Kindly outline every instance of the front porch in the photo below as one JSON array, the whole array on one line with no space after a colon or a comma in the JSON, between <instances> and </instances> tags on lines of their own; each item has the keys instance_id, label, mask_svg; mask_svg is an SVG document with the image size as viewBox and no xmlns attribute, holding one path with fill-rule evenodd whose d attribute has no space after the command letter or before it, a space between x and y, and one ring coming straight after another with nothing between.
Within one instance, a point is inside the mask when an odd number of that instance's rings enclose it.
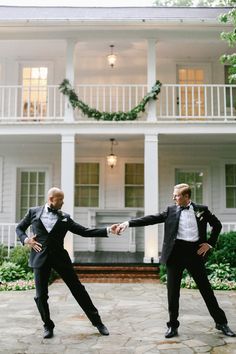
<instances>
[{"instance_id":1,"label":"front porch","mask_svg":"<svg viewBox=\"0 0 236 354\"><path fill-rule=\"evenodd\" d=\"M75 252L74 267L81 281L88 282L117 283L115 282L124 283L140 283L151 283L159 281L159 263L143 263L144 256L144 252L137 252L133 253L129 252L108 252L96 251L94 252Z\"/></svg>"}]
</instances>

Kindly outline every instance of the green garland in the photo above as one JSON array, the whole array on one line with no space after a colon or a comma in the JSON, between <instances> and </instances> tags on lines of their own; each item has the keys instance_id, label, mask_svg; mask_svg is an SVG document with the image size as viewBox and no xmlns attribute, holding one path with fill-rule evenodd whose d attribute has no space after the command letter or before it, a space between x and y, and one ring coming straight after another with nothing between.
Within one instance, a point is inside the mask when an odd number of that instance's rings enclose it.
<instances>
[{"instance_id":1,"label":"green garland","mask_svg":"<svg viewBox=\"0 0 236 354\"><path fill-rule=\"evenodd\" d=\"M68 96L69 101L73 108L73 109L78 108L82 111L85 116L86 114L89 118L93 118L97 120L114 121L122 121L133 120L137 119L139 112L145 112L145 106L151 99L156 100L157 96L160 92L161 86L162 84L157 80L155 84L152 88L150 92L145 95L138 105L127 112L120 112L122 111L114 112L101 112L95 109L91 108L86 104L80 100L72 87L68 79L64 79L62 83L60 84L59 89L64 95Z\"/></svg>"}]
</instances>

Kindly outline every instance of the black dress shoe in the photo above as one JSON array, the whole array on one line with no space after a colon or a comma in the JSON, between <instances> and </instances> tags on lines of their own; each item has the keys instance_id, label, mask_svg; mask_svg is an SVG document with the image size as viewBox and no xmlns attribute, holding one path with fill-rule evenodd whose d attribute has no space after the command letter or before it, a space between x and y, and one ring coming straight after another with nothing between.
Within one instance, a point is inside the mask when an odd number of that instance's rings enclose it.
<instances>
[{"instance_id":1,"label":"black dress shoe","mask_svg":"<svg viewBox=\"0 0 236 354\"><path fill-rule=\"evenodd\" d=\"M109 332L106 326L102 323L99 324L95 326L97 327L97 328L100 333L100 334L105 335L109 335Z\"/></svg>"},{"instance_id":2,"label":"black dress shoe","mask_svg":"<svg viewBox=\"0 0 236 354\"><path fill-rule=\"evenodd\" d=\"M227 324L216 324L216 329L221 330L226 336L235 337L236 335L229 327Z\"/></svg>"},{"instance_id":3,"label":"black dress shoe","mask_svg":"<svg viewBox=\"0 0 236 354\"><path fill-rule=\"evenodd\" d=\"M171 338L178 335L178 329L174 327L169 327L166 332L165 334L165 338Z\"/></svg>"},{"instance_id":4,"label":"black dress shoe","mask_svg":"<svg viewBox=\"0 0 236 354\"><path fill-rule=\"evenodd\" d=\"M52 338L53 336L53 328L44 327L44 331L43 336L44 339Z\"/></svg>"}]
</instances>

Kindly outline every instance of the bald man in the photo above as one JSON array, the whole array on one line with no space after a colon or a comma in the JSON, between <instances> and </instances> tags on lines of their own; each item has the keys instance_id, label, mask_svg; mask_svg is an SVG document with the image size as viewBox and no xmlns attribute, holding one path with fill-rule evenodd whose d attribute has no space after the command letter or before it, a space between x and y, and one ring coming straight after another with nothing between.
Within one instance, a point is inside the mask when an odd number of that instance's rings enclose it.
<instances>
[{"instance_id":1,"label":"bald man","mask_svg":"<svg viewBox=\"0 0 236 354\"><path fill-rule=\"evenodd\" d=\"M61 211L64 198L64 194L62 190L56 187L52 187L48 192L47 204L41 206L30 208L25 216L19 223L16 228L16 232L20 240L23 245L28 245L31 249L29 261L29 265L33 268L35 281L36 291L35 301L42 320L44 324L43 338L49 338L53 337L55 325L50 316L48 301L48 286L51 270L54 269L61 277L69 288L72 294L91 322L98 330L103 335L109 335L109 331L102 322L99 314L84 286L82 285L75 272L70 258L67 252L64 248L64 239L68 231L74 234L77 234L83 237L108 237L109 233L115 233L116 226L105 228L95 229L87 228L72 220L70 215ZM31 226L33 235L29 238L25 231Z\"/></svg>"}]
</instances>

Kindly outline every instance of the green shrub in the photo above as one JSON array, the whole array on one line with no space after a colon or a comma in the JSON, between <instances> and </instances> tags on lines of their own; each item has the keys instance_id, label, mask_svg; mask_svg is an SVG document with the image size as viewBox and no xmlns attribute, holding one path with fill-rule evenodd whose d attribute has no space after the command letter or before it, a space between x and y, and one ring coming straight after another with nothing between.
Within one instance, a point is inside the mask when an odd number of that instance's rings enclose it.
<instances>
[{"instance_id":1,"label":"green shrub","mask_svg":"<svg viewBox=\"0 0 236 354\"><path fill-rule=\"evenodd\" d=\"M236 268L231 268L229 264L211 264L213 265L209 266L211 272L209 276L209 280L213 289L216 290L236 290ZM186 272L183 277L181 281L181 287L191 289L197 289L196 283L195 282L191 276Z\"/></svg>"},{"instance_id":2,"label":"green shrub","mask_svg":"<svg viewBox=\"0 0 236 354\"><path fill-rule=\"evenodd\" d=\"M20 246L16 246L15 248L11 250L9 258L9 261L14 263L18 265L27 272L33 271L32 270L28 264L30 250L29 247L25 246L24 247L19 245Z\"/></svg>"},{"instance_id":3,"label":"green shrub","mask_svg":"<svg viewBox=\"0 0 236 354\"><path fill-rule=\"evenodd\" d=\"M22 269L20 265L14 264L16 263L4 261L0 267L0 278L1 282L5 282L14 281L20 279L25 279L26 276L27 278L27 274L24 269Z\"/></svg>"},{"instance_id":4,"label":"green shrub","mask_svg":"<svg viewBox=\"0 0 236 354\"><path fill-rule=\"evenodd\" d=\"M6 260L8 255L8 251L6 246L2 244L0 244L0 265Z\"/></svg>"},{"instance_id":5,"label":"green shrub","mask_svg":"<svg viewBox=\"0 0 236 354\"><path fill-rule=\"evenodd\" d=\"M213 264L207 265L207 270L210 272L209 279L214 281L216 279L232 281L236 282L236 268L231 267L229 263L224 263L226 264L221 263L219 264Z\"/></svg>"},{"instance_id":6,"label":"green shrub","mask_svg":"<svg viewBox=\"0 0 236 354\"><path fill-rule=\"evenodd\" d=\"M236 249L236 232L230 232L228 233L224 233L219 236L218 241L215 247L210 251L207 259L207 263L208 265L213 264L221 264L219 263L228 264L235 269L236 265L236 259L235 255Z\"/></svg>"},{"instance_id":7,"label":"green shrub","mask_svg":"<svg viewBox=\"0 0 236 354\"><path fill-rule=\"evenodd\" d=\"M166 283L167 279L166 269L166 265L162 264L160 264L159 270L159 274L160 280L161 282Z\"/></svg>"}]
</instances>

